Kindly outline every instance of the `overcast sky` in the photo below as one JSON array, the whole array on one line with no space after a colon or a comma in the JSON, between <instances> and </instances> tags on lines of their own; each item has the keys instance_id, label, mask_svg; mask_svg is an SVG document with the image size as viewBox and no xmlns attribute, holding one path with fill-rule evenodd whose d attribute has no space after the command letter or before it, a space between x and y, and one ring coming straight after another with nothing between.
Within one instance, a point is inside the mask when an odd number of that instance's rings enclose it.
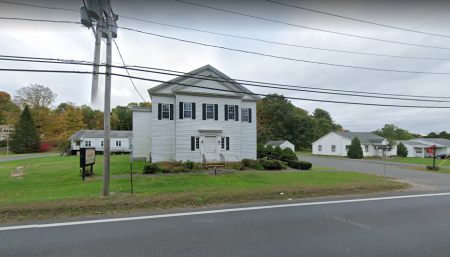
<instances>
[{"instance_id":1,"label":"overcast sky","mask_svg":"<svg viewBox=\"0 0 450 257\"><path fill-rule=\"evenodd\" d=\"M277 56L309 61L370 68L441 73L450 72L450 60L422 60L350 54L285 46L191 31L127 19L120 15L167 24L214 32L302 46L389 55L430 58L450 59L450 50L428 48L383 42L340 35L284 25L204 8L170 0L134 1L111 0L114 12L119 15L118 25L165 36L225 47ZM285 60L202 46L119 29L116 41L127 65L137 65L188 72L208 63L232 78L308 87L421 96L449 96L449 98L427 102L380 99L289 91L256 87L248 87L251 91L262 94L277 93L292 97L340 101L398 105L431 106L450 106L450 98L450 75L434 75L364 70ZM94 37L92 31L80 25L69 24L0 20L0 54L93 61L94 47ZM415 33L358 22L293 8L262 0L246 1L214 1L186 0L191 2L279 21L326 30L391 41L450 48L450 38ZM281 2L340 15L409 29L450 36L450 1L424 1L420 4L410 1L301 1L276 0ZM335 121L351 131L373 131L387 124L394 124L411 132L423 134L431 132L449 131L449 109L401 108L337 104L298 100L291 100L294 105L311 112L316 108L322 108L330 112ZM58 95L55 105L69 101L78 105L90 104L91 75L31 73L0 71L0 89L14 95L17 89L36 83L49 87ZM79 21L79 12L45 9L10 4L0 2L0 17L18 17L22 18ZM112 77L112 107L142 101L128 78ZM43 64L0 61L0 68L45 69L91 71L89 67L70 65ZM75 9L80 9L83 1L35 1L9 0L18 3ZM151 101L146 90L159 83L133 80L146 101ZM166 81L174 77L131 71L131 75L157 79ZM119 65L121 61L117 51L113 46L113 63ZM105 61L106 44L102 43L102 61ZM100 93L103 93L104 78L100 78ZM125 72L119 69L112 69L119 74ZM104 109L101 104L93 109Z\"/></svg>"}]
</instances>

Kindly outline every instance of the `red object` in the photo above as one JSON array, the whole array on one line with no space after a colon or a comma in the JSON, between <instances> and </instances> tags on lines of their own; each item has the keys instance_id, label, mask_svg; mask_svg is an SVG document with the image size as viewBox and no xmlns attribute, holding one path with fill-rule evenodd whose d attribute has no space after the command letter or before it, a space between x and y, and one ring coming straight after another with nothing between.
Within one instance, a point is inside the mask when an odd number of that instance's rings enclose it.
<instances>
[{"instance_id":1,"label":"red object","mask_svg":"<svg viewBox=\"0 0 450 257\"><path fill-rule=\"evenodd\" d=\"M434 145L429 148L428 149L428 153L433 154L434 156L435 152L433 151L436 146Z\"/></svg>"}]
</instances>

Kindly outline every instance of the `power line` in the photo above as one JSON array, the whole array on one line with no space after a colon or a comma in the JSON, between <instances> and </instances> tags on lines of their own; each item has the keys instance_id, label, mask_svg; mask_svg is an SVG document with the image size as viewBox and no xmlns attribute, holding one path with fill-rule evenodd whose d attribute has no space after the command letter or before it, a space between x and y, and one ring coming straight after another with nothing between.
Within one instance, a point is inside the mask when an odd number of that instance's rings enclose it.
<instances>
[{"instance_id":1,"label":"power line","mask_svg":"<svg viewBox=\"0 0 450 257\"><path fill-rule=\"evenodd\" d=\"M298 100L319 102L334 103L343 104L358 105L369 106L388 107L411 108L423 108L446 109L450 109L450 106L425 106L403 105L398 105L378 104L355 102L350 102L329 100L317 99L303 98L283 96L284 98L289 99ZM216 91L236 93L240 93L244 94L260 96L271 96L264 94L259 94L248 91L242 91L230 90L214 88L192 85L181 83L146 78L126 75L121 74L111 73L111 75L121 77L131 78L140 80L179 85L212 90ZM93 74L93 72L85 71L78 71L56 70L44 70L22 69L10 69L0 68L0 71L19 72L32 72L55 73L60 73L83 74ZM107 74L99 71L98 75L105 75Z\"/></svg>"},{"instance_id":2,"label":"power line","mask_svg":"<svg viewBox=\"0 0 450 257\"><path fill-rule=\"evenodd\" d=\"M442 72L443 73L437 72L411 71L374 68L358 66L346 65L329 63L312 61L279 56L249 51L208 44L192 41L171 37L161 35L134 29L123 27L117 27L119 28L135 32L173 40L210 47L232 51L268 57L285 60L300 62L323 65L339 67L350 68L364 70L381 71L386 72L407 73L418 74L441 75L446 75L450 74L450 73ZM30 21L55 22L65 23L82 24L79 22L64 21L44 20L39 20L16 18L8 18L0 17L0 19L10 19Z\"/></svg>"},{"instance_id":3,"label":"power line","mask_svg":"<svg viewBox=\"0 0 450 257\"><path fill-rule=\"evenodd\" d=\"M111 67L124 69L128 70L128 69L137 71L155 73L165 75L200 79L219 82L234 83L238 83L244 85L259 87L263 87L275 89L281 89L295 91L300 91L313 93L317 93L349 96L360 97L377 98L393 100L424 101L430 102L435 100L425 99L428 98L443 98L447 99L449 97L420 96L408 95L402 95L353 91L344 90L328 89L289 85L272 83L235 79L214 79L208 76L203 75L191 74L184 72L162 69L139 66L118 66L112 65ZM45 63L70 64L77 65L94 65L92 62L84 61L46 58L10 56L0 55L0 60L11 61L36 62ZM377 95L387 95L408 97L417 97L414 99L410 98L388 97ZM359 95L351 94L349 93L364 94L366 95ZM335 91L333 92L320 92L322 91ZM336 92L346 92L344 93L334 93ZM106 66L105 64L100 66ZM316 90L322 90L320 91L314 91ZM445 102L444 100L440 102Z\"/></svg>"},{"instance_id":4,"label":"power line","mask_svg":"<svg viewBox=\"0 0 450 257\"><path fill-rule=\"evenodd\" d=\"M418 115L428 110L429 109L434 108L439 104L443 102L445 102L445 100L450 99L450 97L446 98L444 100L440 101L434 105L423 110L415 114L400 121L393 124L394 125L398 124L409 119Z\"/></svg>"},{"instance_id":5,"label":"power line","mask_svg":"<svg viewBox=\"0 0 450 257\"><path fill-rule=\"evenodd\" d=\"M408 59L427 60L446 61L450 60L445 58L436 58L420 57L406 56L390 55L370 53L351 51L340 50L334 49L322 48L292 44L277 42L255 38L227 34L209 31L178 26L174 25L147 20L135 18L130 17L121 15L121 18L124 18L144 22L170 27L187 30L210 34L223 36L236 38L255 41L265 43L280 45L284 46L300 48L317 50L333 52L344 53L373 56L384 57L399 58Z\"/></svg>"},{"instance_id":6,"label":"power line","mask_svg":"<svg viewBox=\"0 0 450 257\"><path fill-rule=\"evenodd\" d=\"M115 40L113 42L115 43L116 47L121 59L127 73L130 77L130 80L134 87L136 91L145 103L146 102L147 102L142 96L138 90L137 89L132 79L131 80L131 76L127 68L126 69L126 65L120 51L118 46Z\"/></svg>"},{"instance_id":7,"label":"power line","mask_svg":"<svg viewBox=\"0 0 450 257\"><path fill-rule=\"evenodd\" d=\"M450 50L450 48L440 47L431 46L427 45L414 44L396 41L387 40L369 37L361 36L333 31L321 29L314 28L300 25L284 22L266 18L256 16L237 12L227 10L199 4L189 2L180 0L173 0L175 1L183 3L201 7L220 11L234 14L238 15L252 18L271 22L291 26L312 30L329 33L334 34L351 37L364 39L377 41L382 42L406 45L420 47L431 48L445 50Z\"/></svg>"},{"instance_id":8,"label":"power line","mask_svg":"<svg viewBox=\"0 0 450 257\"><path fill-rule=\"evenodd\" d=\"M327 15L341 18L364 23L380 26L395 29L400 30L417 33L435 36L442 37L450 38L450 36L432 33L420 31L409 29L393 26L379 23L367 21L359 19L344 16L325 12L311 9L299 6L284 3L271 0L266 0L266 1L281 5L304 10L323 14Z\"/></svg>"},{"instance_id":9,"label":"power line","mask_svg":"<svg viewBox=\"0 0 450 257\"><path fill-rule=\"evenodd\" d=\"M267 54L255 52L238 49L231 48L209 44L192 41L171 37L143 31L124 27L118 27L122 29L150 35L162 38L174 40L187 43L210 47L232 51L268 57L285 60L300 62L323 65L339 67L350 68L364 70L381 71L386 72L407 73L418 74L441 75L446 75L450 74L450 73L446 72L441 73L439 72L429 72L417 71L397 70L376 68L372 68L359 66L346 65L321 62L312 61L287 57L283 57L274 55Z\"/></svg>"},{"instance_id":10,"label":"power line","mask_svg":"<svg viewBox=\"0 0 450 257\"><path fill-rule=\"evenodd\" d=\"M196 29L188 28L180 26L173 25L157 22L141 19L121 15L121 17L133 20L151 23L166 26L182 29L212 34L243 39L257 41L261 42L286 46L293 47L326 51L345 53L374 56L384 57L401 58L407 59L430 60L445 61L450 59L440 58L414 57L408 56L400 56L379 54L369 53L350 51L331 49L297 45L283 43L254 38L248 37L239 36L227 34L208 31ZM80 12L79 10L65 8L49 7L37 5L22 4L9 2L5 1L0 1L0 2L12 4L21 5L32 7L49 9L58 10L65 10L69 11ZM13 18L3 18L6 19L15 19ZM95 29L92 27L93 30L95 34ZM84 3L85 7L87 5ZM18 20L23 20L22 18Z\"/></svg>"},{"instance_id":11,"label":"power line","mask_svg":"<svg viewBox=\"0 0 450 257\"><path fill-rule=\"evenodd\" d=\"M81 12L78 10L66 8L50 7L38 5L34 5L28 4L18 3L6 1L0 1L0 2L10 4L25 6L32 7L48 9L59 10L64 10L68 11Z\"/></svg>"},{"instance_id":12,"label":"power line","mask_svg":"<svg viewBox=\"0 0 450 257\"><path fill-rule=\"evenodd\" d=\"M15 20L26 21L41 22L58 23L76 24L83 24L80 22L67 21L59 20L52 20L34 19L23 18L5 17L0 17L0 19L7 20Z\"/></svg>"}]
</instances>

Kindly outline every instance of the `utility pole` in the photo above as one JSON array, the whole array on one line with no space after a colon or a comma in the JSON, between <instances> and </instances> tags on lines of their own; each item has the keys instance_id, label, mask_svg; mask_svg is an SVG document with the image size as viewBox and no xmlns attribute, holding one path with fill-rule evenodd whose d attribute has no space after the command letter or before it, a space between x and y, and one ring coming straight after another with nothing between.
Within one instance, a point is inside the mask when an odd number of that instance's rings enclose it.
<instances>
[{"instance_id":1,"label":"utility pole","mask_svg":"<svg viewBox=\"0 0 450 257\"><path fill-rule=\"evenodd\" d=\"M98 101L97 96L98 88L99 74L98 76L99 71L101 44L101 38L102 32L103 20L104 19L100 18L97 23L96 30L96 37L95 46L94 59L93 76L92 80L91 99L91 103L95 105Z\"/></svg>"},{"instance_id":2,"label":"utility pole","mask_svg":"<svg viewBox=\"0 0 450 257\"><path fill-rule=\"evenodd\" d=\"M104 157L103 180L103 195L108 197L110 186L110 112L111 90L111 75L112 67L111 69L112 59L112 47L111 43L112 39L111 30L112 21L111 16L111 0L107 0L107 11L106 9L107 17L107 23L106 30L107 38L106 61L106 67L105 90L104 113Z\"/></svg>"}]
</instances>

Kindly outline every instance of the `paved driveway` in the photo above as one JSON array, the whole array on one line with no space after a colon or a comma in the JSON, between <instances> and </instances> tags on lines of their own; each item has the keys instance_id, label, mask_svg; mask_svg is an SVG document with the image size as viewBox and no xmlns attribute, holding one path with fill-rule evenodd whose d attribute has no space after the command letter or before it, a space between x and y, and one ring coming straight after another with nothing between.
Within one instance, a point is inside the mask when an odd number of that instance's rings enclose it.
<instances>
[{"instance_id":1,"label":"paved driveway","mask_svg":"<svg viewBox=\"0 0 450 257\"><path fill-rule=\"evenodd\" d=\"M398 178L414 184L422 185L423 189L442 190L450 190L450 174L437 173L405 169L398 167L401 166L408 166L408 164L394 163L386 162L386 170L387 176ZM324 157L298 155L299 160L307 161L313 163L314 166L326 167L339 169L343 171L355 171L364 173L377 174L381 176L384 175L383 163L382 161L360 160L356 160L340 158Z\"/></svg>"},{"instance_id":2,"label":"paved driveway","mask_svg":"<svg viewBox=\"0 0 450 257\"><path fill-rule=\"evenodd\" d=\"M20 156L4 157L0 157L0 162L12 161L26 159L37 158L42 157L55 156L60 155L57 153L55 154L44 154L28 155Z\"/></svg>"}]
</instances>

